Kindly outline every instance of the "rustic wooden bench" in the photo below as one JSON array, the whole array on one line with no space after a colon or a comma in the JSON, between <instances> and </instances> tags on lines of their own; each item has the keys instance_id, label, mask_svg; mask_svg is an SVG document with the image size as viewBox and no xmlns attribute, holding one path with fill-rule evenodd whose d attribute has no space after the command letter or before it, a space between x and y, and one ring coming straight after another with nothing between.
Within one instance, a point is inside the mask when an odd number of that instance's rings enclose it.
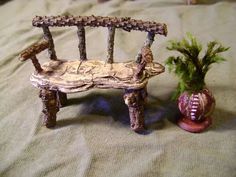
<instances>
[{"instance_id":1,"label":"rustic wooden bench","mask_svg":"<svg viewBox=\"0 0 236 177\"><path fill-rule=\"evenodd\" d=\"M135 131L139 131L145 129L144 120L144 105L147 95L146 87L149 78L164 72L164 67L160 64L153 61L153 56L150 48L154 40L155 34L167 35L167 29L165 24L132 19L130 18L102 17L93 16L36 16L33 20L32 24L37 27L41 27L44 33L43 40L30 46L19 55L22 62L31 59L36 71L30 77L31 83L36 87L40 89L40 97L43 103L43 122L48 128L56 126L56 115L60 107L66 105L67 98L66 94L85 91L94 88L100 88L104 89L108 88L125 89L124 99L129 109L131 129ZM135 61L119 63L113 62L113 54L115 30L117 27L127 31L138 30L147 32L147 37L141 50L139 51ZM74 60L76 61L58 59L54 47L53 39L49 27L58 27L67 26L76 26L78 30L80 60ZM107 49L108 53L106 61L101 60L87 59L85 37L85 26L96 27L108 27L108 45ZM47 48L51 60L41 66L36 57L36 55Z\"/></svg>"}]
</instances>

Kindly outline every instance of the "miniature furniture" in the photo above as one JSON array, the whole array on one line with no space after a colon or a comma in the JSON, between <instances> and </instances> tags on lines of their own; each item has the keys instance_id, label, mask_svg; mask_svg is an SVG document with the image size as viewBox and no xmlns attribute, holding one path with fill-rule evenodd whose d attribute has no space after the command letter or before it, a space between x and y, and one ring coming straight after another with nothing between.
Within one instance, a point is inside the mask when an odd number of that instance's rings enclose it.
<instances>
[{"instance_id":1,"label":"miniature furniture","mask_svg":"<svg viewBox=\"0 0 236 177\"><path fill-rule=\"evenodd\" d=\"M56 126L56 115L60 108L66 104L67 98L67 94L72 93L85 91L94 88L100 88L105 89L109 88L124 89L124 98L129 110L131 129L135 131L139 131L145 128L144 121L144 104L147 96L147 92L146 88L149 78L164 72L164 67L160 64L153 61L153 56L150 48L154 40L155 34L167 35L167 28L165 24L132 19L130 18L102 17L101 16L80 16L76 17L72 16L36 16L33 20L32 24L37 27L41 27L44 33L43 40L34 44L22 52L19 57L22 62L31 59L36 71L30 77L31 83L36 87L40 89L40 97L43 103L43 123L47 128ZM147 38L137 56L136 61L132 61L123 63L117 63L113 61L113 52L115 32L116 28L120 28L126 31L137 30L147 32ZM64 26L76 26L78 30L80 60L75 61L58 59L54 46L54 42L49 27L62 27ZM108 53L106 61L101 60L87 59L86 51L85 26L96 27L108 27L108 44L107 51ZM47 48L51 60L41 66L36 57L36 55Z\"/></svg>"}]
</instances>

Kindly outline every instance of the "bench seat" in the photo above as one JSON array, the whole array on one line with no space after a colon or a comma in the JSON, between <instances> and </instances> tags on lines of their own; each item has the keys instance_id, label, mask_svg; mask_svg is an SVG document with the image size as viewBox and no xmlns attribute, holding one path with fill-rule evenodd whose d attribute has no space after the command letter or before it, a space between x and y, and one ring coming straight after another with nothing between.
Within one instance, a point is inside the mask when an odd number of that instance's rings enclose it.
<instances>
[{"instance_id":1,"label":"bench seat","mask_svg":"<svg viewBox=\"0 0 236 177\"><path fill-rule=\"evenodd\" d=\"M150 77L157 75L164 72L164 68L161 64L154 62L146 65L143 75L140 79L135 79L135 74L137 71L137 62L133 61L122 63L114 63L110 64L100 60L93 60L89 59L84 61L80 60L70 61L72 60L59 60L47 62L42 65L43 72L34 72L31 76L30 80L35 87L41 88L45 87L51 90L58 90L65 93L70 93L79 92L87 90L91 88L106 88L129 89L140 89L145 87Z\"/></svg>"}]
</instances>

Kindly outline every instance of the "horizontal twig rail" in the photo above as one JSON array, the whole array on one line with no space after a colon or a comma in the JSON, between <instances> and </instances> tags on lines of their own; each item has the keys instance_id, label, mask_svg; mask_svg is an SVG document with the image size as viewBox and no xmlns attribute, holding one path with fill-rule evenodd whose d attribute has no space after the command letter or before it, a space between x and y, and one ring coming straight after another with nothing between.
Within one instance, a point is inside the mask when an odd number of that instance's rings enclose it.
<instances>
[{"instance_id":1,"label":"horizontal twig rail","mask_svg":"<svg viewBox=\"0 0 236 177\"><path fill-rule=\"evenodd\" d=\"M46 27L44 26L51 27L72 26L83 26L98 27L102 26L103 27L111 27L120 28L126 31L136 30L150 32L154 34L167 35L167 28L166 24L148 21L136 20L129 17L120 18L114 17L109 17L95 16L91 15L93 16L36 16L33 20L32 25L38 27Z\"/></svg>"},{"instance_id":2,"label":"horizontal twig rail","mask_svg":"<svg viewBox=\"0 0 236 177\"><path fill-rule=\"evenodd\" d=\"M24 60L30 59L35 56L35 55L48 48L49 46L49 45L48 41L44 40L33 44L29 47L21 52L19 58L22 61L26 61Z\"/></svg>"}]
</instances>

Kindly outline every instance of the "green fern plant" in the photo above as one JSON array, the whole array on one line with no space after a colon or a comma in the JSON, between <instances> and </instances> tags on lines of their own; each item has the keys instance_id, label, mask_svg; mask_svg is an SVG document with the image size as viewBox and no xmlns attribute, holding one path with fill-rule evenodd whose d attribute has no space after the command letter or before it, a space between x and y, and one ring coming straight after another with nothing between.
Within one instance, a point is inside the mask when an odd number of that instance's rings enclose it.
<instances>
[{"instance_id":1,"label":"green fern plant","mask_svg":"<svg viewBox=\"0 0 236 177\"><path fill-rule=\"evenodd\" d=\"M187 91L191 92L196 91L202 90L205 85L205 78L206 74L210 67L214 63L219 63L226 60L221 56L219 54L226 51L230 48L228 47L223 47L220 43L216 41L212 41L207 44L207 48L204 55L200 58L200 53L202 50L202 46L197 40L194 36L187 32L187 38L184 38L180 41L169 41L170 45L166 48L171 51L176 51L180 53L180 56L171 56L167 59L165 63L168 67L169 71L175 73L179 79L179 81L177 89L173 96L173 99L176 99L182 92Z\"/></svg>"}]
</instances>

